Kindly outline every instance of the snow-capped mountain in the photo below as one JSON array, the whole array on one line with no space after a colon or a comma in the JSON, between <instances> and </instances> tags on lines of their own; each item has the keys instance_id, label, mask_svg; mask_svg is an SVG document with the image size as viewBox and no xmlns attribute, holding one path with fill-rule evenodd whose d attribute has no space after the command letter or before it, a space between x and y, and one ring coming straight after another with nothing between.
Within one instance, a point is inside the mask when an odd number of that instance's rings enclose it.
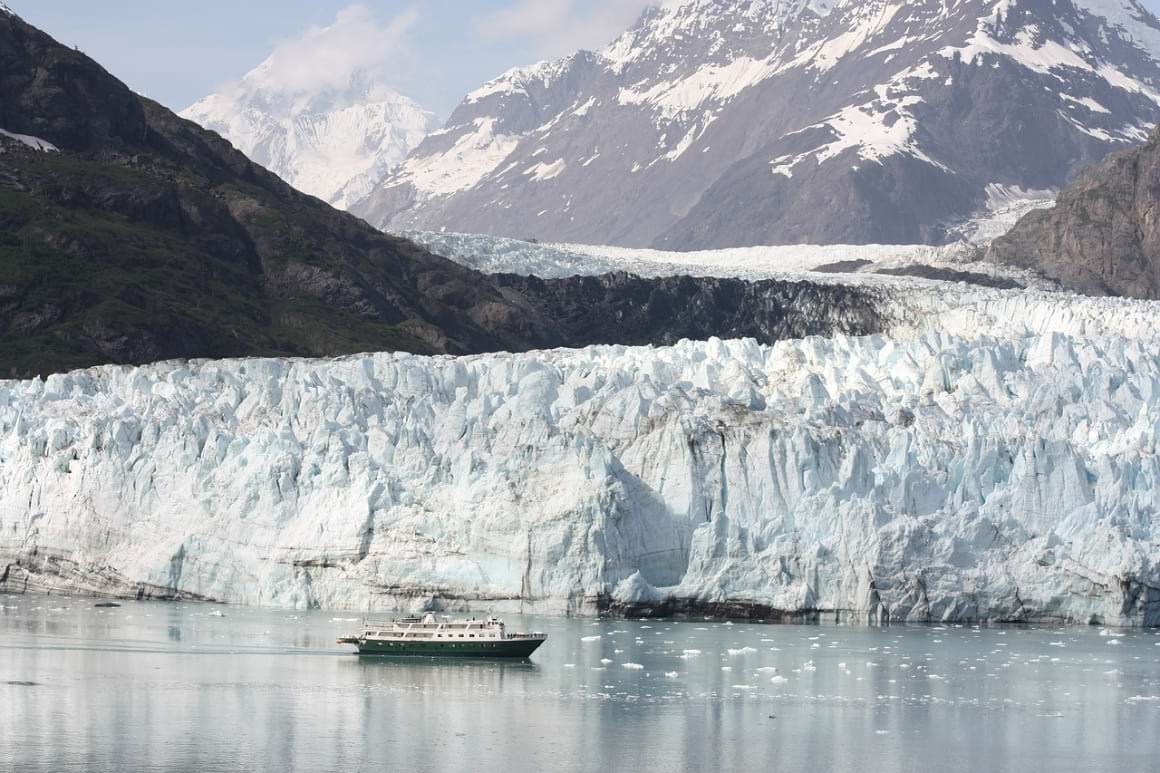
<instances>
[{"instance_id":1,"label":"snow-capped mountain","mask_svg":"<svg viewBox=\"0 0 1160 773\"><path fill-rule=\"evenodd\" d=\"M915 243L952 239L961 221L986 208L995 190L1042 192L1059 189L1078 168L1143 140L1160 115L1160 23L1135 0L672 0L645 13L638 24L605 49L513 70L468 95L442 130L431 134L381 186L352 210L385 229L449 230L578 242L683 249L786 243Z\"/></svg>"},{"instance_id":2,"label":"snow-capped mountain","mask_svg":"<svg viewBox=\"0 0 1160 773\"><path fill-rule=\"evenodd\" d=\"M368 195L430 132L438 128L439 120L412 100L374 82L370 76L355 72L346 88L301 92L267 76L271 64L269 59L229 88L200 100L180 114L225 137L257 163L268 168L296 188L344 209Z\"/></svg>"}]
</instances>

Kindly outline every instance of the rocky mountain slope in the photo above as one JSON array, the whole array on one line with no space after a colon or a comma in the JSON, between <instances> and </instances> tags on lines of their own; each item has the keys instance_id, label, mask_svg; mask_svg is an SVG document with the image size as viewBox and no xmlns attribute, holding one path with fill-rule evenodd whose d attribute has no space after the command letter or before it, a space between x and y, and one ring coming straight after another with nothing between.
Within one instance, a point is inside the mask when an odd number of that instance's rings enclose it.
<instances>
[{"instance_id":1,"label":"rocky mountain slope","mask_svg":"<svg viewBox=\"0 0 1160 773\"><path fill-rule=\"evenodd\" d=\"M208 96L181 112L182 116L222 135L254 161L270 170L294 187L344 210L369 194L427 134L440 127L437 117L411 100L373 82L364 74L356 73L346 88L304 93L268 77L269 60L242 78L240 82L220 93Z\"/></svg>"},{"instance_id":2,"label":"rocky mountain slope","mask_svg":"<svg viewBox=\"0 0 1160 773\"><path fill-rule=\"evenodd\" d=\"M443 129L427 138L385 184L352 210L383 229L455 230L515 237L683 250L784 243L935 243L953 237L961 220L987 207L990 190L1022 191L1032 199L1063 185L1073 172L1115 150L1140 142L1160 116L1160 23L1135 0L864 0L679 0L650 11L609 48L511 71L467 96Z\"/></svg>"},{"instance_id":3,"label":"rocky mountain slope","mask_svg":"<svg viewBox=\"0 0 1160 773\"><path fill-rule=\"evenodd\" d=\"M843 288L800 289L787 281L752 288L733 280L668 280L651 284L625 276L539 283L493 279L431 254L407 240L390 237L289 187L215 135L136 95L92 61L4 11L0 13L0 365L3 377L50 373L101 363L142 363L166 359L260 355L326 356L365 351L398 350L425 353L465 353L621 342L648 343L739 332L749 335L834 330L853 319L851 332L871 332L873 315L861 316L868 304ZM803 292L817 301L804 310L783 307ZM560 303L575 284L587 306Z\"/></svg>"},{"instance_id":4,"label":"rocky mountain slope","mask_svg":"<svg viewBox=\"0 0 1160 773\"><path fill-rule=\"evenodd\" d=\"M1077 291L1091 294L1160 299L1160 132L1140 148L1116 154L1091 169L1061 194L1054 208L1035 212L1022 219L1012 230L992 244L988 252L989 259L1000 264L1031 267Z\"/></svg>"}]
</instances>

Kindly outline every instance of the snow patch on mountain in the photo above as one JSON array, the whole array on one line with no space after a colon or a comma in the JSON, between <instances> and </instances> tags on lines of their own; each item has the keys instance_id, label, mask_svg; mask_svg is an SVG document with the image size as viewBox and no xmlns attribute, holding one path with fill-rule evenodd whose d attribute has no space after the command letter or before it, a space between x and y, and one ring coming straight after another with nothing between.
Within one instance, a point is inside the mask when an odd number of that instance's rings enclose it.
<instances>
[{"instance_id":1,"label":"snow patch on mountain","mask_svg":"<svg viewBox=\"0 0 1160 773\"><path fill-rule=\"evenodd\" d=\"M474 131L461 136L447 151L426 156L412 156L398 170L397 177L413 185L424 196L448 195L471 188L496 169L511 153L519 143L519 138L497 133L494 119L482 118L474 121Z\"/></svg>"},{"instance_id":2,"label":"snow patch on mountain","mask_svg":"<svg viewBox=\"0 0 1160 773\"><path fill-rule=\"evenodd\" d=\"M35 150L43 152L59 152L58 148L48 141L29 135L13 133L0 128L0 136L20 143ZM0 10L6 10L1 7Z\"/></svg>"}]
</instances>

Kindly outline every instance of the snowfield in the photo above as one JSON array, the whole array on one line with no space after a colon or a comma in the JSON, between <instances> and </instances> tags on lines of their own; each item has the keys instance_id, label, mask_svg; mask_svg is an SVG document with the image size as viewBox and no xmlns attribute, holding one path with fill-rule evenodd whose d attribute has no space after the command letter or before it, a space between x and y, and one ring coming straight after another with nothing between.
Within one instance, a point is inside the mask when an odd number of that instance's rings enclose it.
<instances>
[{"instance_id":1,"label":"snowfield","mask_svg":"<svg viewBox=\"0 0 1160 773\"><path fill-rule=\"evenodd\" d=\"M605 609L810 615L835 611L857 620L1061 620L1129 625L1160 625L1160 539L1154 518L1160 469L1160 324L1153 304L896 280L879 286L892 327L887 336L816 338L762 346L750 341L684 343L670 348L617 347L457 358L378 354L330 361L260 360L101 368L31 381L0 383L0 589L201 597L251 604L362 609L399 607L592 613Z\"/></svg>"}]
</instances>

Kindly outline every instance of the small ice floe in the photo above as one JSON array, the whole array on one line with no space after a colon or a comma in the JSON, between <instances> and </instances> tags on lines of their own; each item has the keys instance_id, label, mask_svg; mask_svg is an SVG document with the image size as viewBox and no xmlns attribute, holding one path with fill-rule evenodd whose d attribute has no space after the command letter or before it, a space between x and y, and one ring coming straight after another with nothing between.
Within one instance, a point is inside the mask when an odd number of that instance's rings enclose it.
<instances>
[{"instance_id":1,"label":"small ice floe","mask_svg":"<svg viewBox=\"0 0 1160 773\"><path fill-rule=\"evenodd\" d=\"M1121 644L1121 642L1117 639L1111 639L1106 643L1109 645L1113 645L1117 646Z\"/></svg>"},{"instance_id":2,"label":"small ice floe","mask_svg":"<svg viewBox=\"0 0 1160 773\"><path fill-rule=\"evenodd\" d=\"M1117 669L1113 669L1104 672L1104 675L1113 678L1119 677L1123 673Z\"/></svg>"},{"instance_id":3,"label":"small ice floe","mask_svg":"<svg viewBox=\"0 0 1160 773\"><path fill-rule=\"evenodd\" d=\"M1130 703L1160 703L1160 695L1150 695L1152 696L1137 695L1125 699L1125 702Z\"/></svg>"},{"instance_id":4,"label":"small ice floe","mask_svg":"<svg viewBox=\"0 0 1160 773\"><path fill-rule=\"evenodd\" d=\"M621 654L625 651L622 649L614 649L614 654Z\"/></svg>"},{"instance_id":5,"label":"small ice floe","mask_svg":"<svg viewBox=\"0 0 1160 773\"><path fill-rule=\"evenodd\" d=\"M746 691L750 691L756 689L755 687L748 685L732 685L732 689L737 690Z\"/></svg>"},{"instance_id":6,"label":"small ice floe","mask_svg":"<svg viewBox=\"0 0 1160 773\"><path fill-rule=\"evenodd\" d=\"M757 668L758 673L767 673L776 674L779 672L779 668L768 666Z\"/></svg>"},{"instance_id":7,"label":"small ice floe","mask_svg":"<svg viewBox=\"0 0 1160 773\"><path fill-rule=\"evenodd\" d=\"M945 677L937 674L929 674L928 679L936 681L940 681L945 680Z\"/></svg>"},{"instance_id":8,"label":"small ice floe","mask_svg":"<svg viewBox=\"0 0 1160 773\"><path fill-rule=\"evenodd\" d=\"M576 667L575 664L571 663L567 663L563 665L563 668L568 669L573 669Z\"/></svg>"},{"instance_id":9,"label":"small ice floe","mask_svg":"<svg viewBox=\"0 0 1160 773\"><path fill-rule=\"evenodd\" d=\"M889 735L891 731L883 730L876 730L875 733L877 735Z\"/></svg>"},{"instance_id":10,"label":"small ice floe","mask_svg":"<svg viewBox=\"0 0 1160 773\"><path fill-rule=\"evenodd\" d=\"M1065 642L1061 641L1054 642L1049 642L1049 646L1058 647L1062 648L1066 646Z\"/></svg>"},{"instance_id":11,"label":"small ice floe","mask_svg":"<svg viewBox=\"0 0 1160 773\"><path fill-rule=\"evenodd\" d=\"M724 666L720 669L724 672L730 672L734 669L730 666Z\"/></svg>"},{"instance_id":12,"label":"small ice floe","mask_svg":"<svg viewBox=\"0 0 1160 773\"><path fill-rule=\"evenodd\" d=\"M777 675L770 679L771 684L778 685L782 685L787 684L789 680L783 676Z\"/></svg>"},{"instance_id":13,"label":"small ice floe","mask_svg":"<svg viewBox=\"0 0 1160 773\"><path fill-rule=\"evenodd\" d=\"M847 663L845 662L841 662L839 663L838 664L838 668L841 669L847 669Z\"/></svg>"},{"instance_id":14,"label":"small ice floe","mask_svg":"<svg viewBox=\"0 0 1160 773\"><path fill-rule=\"evenodd\" d=\"M808 672L815 672L817 669L815 664L811 661L803 666L802 670Z\"/></svg>"},{"instance_id":15,"label":"small ice floe","mask_svg":"<svg viewBox=\"0 0 1160 773\"><path fill-rule=\"evenodd\" d=\"M731 649L727 650L729 656L738 656L756 653L758 651L754 648L746 646L738 649Z\"/></svg>"},{"instance_id":16,"label":"small ice floe","mask_svg":"<svg viewBox=\"0 0 1160 773\"><path fill-rule=\"evenodd\" d=\"M599 661L603 664L607 665L613 663L613 659L603 658Z\"/></svg>"},{"instance_id":17,"label":"small ice floe","mask_svg":"<svg viewBox=\"0 0 1160 773\"><path fill-rule=\"evenodd\" d=\"M679 673L674 671L670 671L665 673L665 678L670 679L676 679L679 677Z\"/></svg>"},{"instance_id":18,"label":"small ice floe","mask_svg":"<svg viewBox=\"0 0 1160 773\"><path fill-rule=\"evenodd\" d=\"M214 610L209 613L210 617L220 618L224 618L225 614L219 610Z\"/></svg>"},{"instance_id":19,"label":"small ice floe","mask_svg":"<svg viewBox=\"0 0 1160 773\"><path fill-rule=\"evenodd\" d=\"M600 641L603 637L599 635L594 635L590 636L581 637L580 641L586 643Z\"/></svg>"},{"instance_id":20,"label":"small ice floe","mask_svg":"<svg viewBox=\"0 0 1160 773\"><path fill-rule=\"evenodd\" d=\"M702 654L702 650L692 649L685 649L682 653L682 657L687 659L692 658L698 657Z\"/></svg>"},{"instance_id":21,"label":"small ice floe","mask_svg":"<svg viewBox=\"0 0 1160 773\"><path fill-rule=\"evenodd\" d=\"M642 664L634 663L625 663L621 665L624 669L631 670L643 670L644 666Z\"/></svg>"}]
</instances>

